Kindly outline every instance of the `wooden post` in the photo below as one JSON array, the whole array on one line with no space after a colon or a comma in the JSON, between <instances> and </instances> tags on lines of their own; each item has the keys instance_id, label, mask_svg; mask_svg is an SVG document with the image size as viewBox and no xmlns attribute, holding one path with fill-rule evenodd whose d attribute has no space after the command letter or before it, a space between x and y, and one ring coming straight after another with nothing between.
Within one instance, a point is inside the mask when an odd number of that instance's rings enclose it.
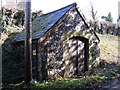
<instances>
[{"instance_id":1,"label":"wooden post","mask_svg":"<svg viewBox=\"0 0 120 90\"><path fill-rule=\"evenodd\" d=\"M31 83L32 81L32 43L31 32L32 34L31 25L31 0L25 0L26 5L25 12L25 54L26 68L26 78L25 79L26 83Z\"/></svg>"}]
</instances>

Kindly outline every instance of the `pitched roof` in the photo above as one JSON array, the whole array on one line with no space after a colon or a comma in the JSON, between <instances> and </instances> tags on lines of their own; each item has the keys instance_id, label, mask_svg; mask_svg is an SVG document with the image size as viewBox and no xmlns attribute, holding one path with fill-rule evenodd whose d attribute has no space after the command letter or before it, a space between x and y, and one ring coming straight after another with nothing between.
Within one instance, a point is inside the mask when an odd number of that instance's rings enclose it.
<instances>
[{"instance_id":1,"label":"pitched roof","mask_svg":"<svg viewBox=\"0 0 120 90\"><path fill-rule=\"evenodd\" d=\"M34 21L32 23L32 39L39 39L41 37L55 25L68 11L73 7L77 5L78 4L74 3L72 4L67 6L55 11L45 14L34 19ZM22 32L21 34L17 35L14 40L13 42L17 42L25 40L24 39L24 35Z\"/></svg>"}]
</instances>

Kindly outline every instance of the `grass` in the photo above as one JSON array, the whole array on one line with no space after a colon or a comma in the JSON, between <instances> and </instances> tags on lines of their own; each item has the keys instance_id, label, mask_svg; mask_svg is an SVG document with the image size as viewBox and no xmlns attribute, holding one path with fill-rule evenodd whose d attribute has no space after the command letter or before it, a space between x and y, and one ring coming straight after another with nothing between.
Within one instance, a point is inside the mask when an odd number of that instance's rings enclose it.
<instances>
[{"instance_id":1,"label":"grass","mask_svg":"<svg viewBox=\"0 0 120 90\"><path fill-rule=\"evenodd\" d=\"M110 63L111 62L117 62L118 58L117 56L118 54L118 37L117 36L109 35L104 35L98 34L98 35L100 39L100 49L101 53L100 51L100 57Z\"/></svg>"},{"instance_id":2,"label":"grass","mask_svg":"<svg viewBox=\"0 0 120 90\"><path fill-rule=\"evenodd\" d=\"M117 61L118 55L117 57L118 53L118 38L117 36L107 35L102 35L98 34L98 35L100 39L100 47L101 53L100 58L104 60L103 65L101 67L95 68L93 72L89 75L84 76L81 78L62 78L50 79L46 81L42 82L36 82L38 83L33 82L32 85L26 85L24 82L19 84L15 84L7 86L5 86L5 88L9 87L10 88L28 88L32 87L30 88L44 89L44 90L46 89L53 90L67 88L71 89L82 88L99 88L103 86L104 85L108 84L114 80L119 78L120 76L120 71L119 73L120 67L118 66L120 66L118 62L117 64L118 59Z\"/></svg>"},{"instance_id":3,"label":"grass","mask_svg":"<svg viewBox=\"0 0 120 90\"><path fill-rule=\"evenodd\" d=\"M103 84L104 83L112 81L118 77L120 77L120 74L117 69L119 68L120 70L120 67L115 67L109 70L104 70L104 72L100 73L96 73L82 77L83 78L57 78L53 80L51 79L48 80L43 82L39 82L35 83L33 81L32 85L27 85L24 83L17 84L15 85L11 85L7 87L12 88L18 89L16 88L29 88L31 87L33 89L42 89L46 90L47 89L51 90L62 89L69 88L69 89L84 88L100 88Z\"/></svg>"},{"instance_id":4,"label":"grass","mask_svg":"<svg viewBox=\"0 0 120 90\"><path fill-rule=\"evenodd\" d=\"M113 66L111 63L110 66L106 68L107 67L100 68L96 68L96 70L99 70L89 75L87 75L81 78L58 78L54 80L49 80L45 82L41 83L42 82L34 83L34 88L39 88L48 89L48 88L52 90L53 88L56 89L61 88L59 89L64 88L68 88L72 89L79 88L100 88L104 85L108 84L113 81L119 77L120 77L120 72L119 73L118 69L120 70L120 67L118 66ZM102 72L99 72L100 71Z\"/></svg>"}]
</instances>

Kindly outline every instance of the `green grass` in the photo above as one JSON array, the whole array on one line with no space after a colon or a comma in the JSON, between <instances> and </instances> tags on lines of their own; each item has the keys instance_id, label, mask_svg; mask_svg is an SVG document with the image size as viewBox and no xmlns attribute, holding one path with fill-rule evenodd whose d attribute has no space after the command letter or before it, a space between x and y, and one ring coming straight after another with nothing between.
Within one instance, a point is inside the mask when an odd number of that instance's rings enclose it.
<instances>
[{"instance_id":1,"label":"green grass","mask_svg":"<svg viewBox=\"0 0 120 90\"><path fill-rule=\"evenodd\" d=\"M120 73L118 72L118 68L120 68L120 67L116 67L110 70L105 70L104 72L100 73L93 74L88 76L86 76L82 78L72 79L74 78L70 79L72 78L58 78L55 80L48 80L47 82L43 83L38 83L34 84L34 87L37 88L97 88L104 83L108 82L115 79L120 76Z\"/></svg>"},{"instance_id":2,"label":"green grass","mask_svg":"<svg viewBox=\"0 0 120 90\"><path fill-rule=\"evenodd\" d=\"M7 86L10 88L17 88L15 89L20 88L26 88L41 89L45 90L47 89L51 90L62 89L69 88L69 89L84 88L97 88L101 87L102 84L108 82L112 81L118 77L120 76L120 73L118 72L118 68L120 69L120 67L113 67L115 68L113 68L109 70L104 70L104 72L100 73L95 73L91 75L85 76L81 78L57 78L53 80L51 79L44 82L40 82L34 83L33 81L32 85L26 85L25 83L15 84L17 85L13 85Z\"/></svg>"},{"instance_id":3,"label":"green grass","mask_svg":"<svg viewBox=\"0 0 120 90\"><path fill-rule=\"evenodd\" d=\"M104 35L98 34L98 35L100 39L100 57L108 62L117 62L118 48L118 36L108 35Z\"/></svg>"}]
</instances>

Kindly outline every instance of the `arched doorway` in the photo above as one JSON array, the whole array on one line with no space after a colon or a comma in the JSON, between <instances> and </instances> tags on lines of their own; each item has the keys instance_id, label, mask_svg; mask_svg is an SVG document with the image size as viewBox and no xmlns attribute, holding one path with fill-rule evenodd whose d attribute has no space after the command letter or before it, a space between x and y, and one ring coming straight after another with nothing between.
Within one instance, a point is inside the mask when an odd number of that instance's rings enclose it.
<instances>
[{"instance_id":1,"label":"arched doorway","mask_svg":"<svg viewBox=\"0 0 120 90\"><path fill-rule=\"evenodd\" d=\"M70 64L69 62L70 67L69 72L71 75L69 76L72 76L72 74L75 75L79 76L79 74L80 76L82 72L83 74L83 72L88 70L88 66L89 52L89 40L83 37L73 37L69 39L69 50L68 50L70 57L69 55L70 59L69 57L70 61Z\"/></svg>"}]
</instances>

